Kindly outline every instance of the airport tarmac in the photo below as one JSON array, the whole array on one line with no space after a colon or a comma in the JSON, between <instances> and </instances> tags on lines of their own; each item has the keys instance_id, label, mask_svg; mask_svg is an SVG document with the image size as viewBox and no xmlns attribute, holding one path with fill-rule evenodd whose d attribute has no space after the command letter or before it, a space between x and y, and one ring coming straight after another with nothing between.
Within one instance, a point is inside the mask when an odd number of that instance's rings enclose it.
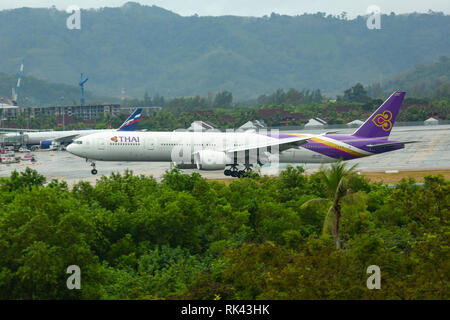
<instances>
[{"instance_id":1,"label":"airport tarmac","mask_svg":"<svg viewBox=\"0 0 450 320\"><path fill-rule=\"evenodd\" d=\"M383 172L387 170L412 171L443 170L450 169L450 125L440 125L434 126L394 127L390 136L390 140L407 141L420 141L417 143L405 145L405 149L348 161L351 165L358 164L358 170L362 172ZM170 163L162 162L96 162L99 174L95 176L91 175L91 168L88 162L65 151L39 151L33 153L37 161L33 163L27 161L13 164L0 164L0 177L8 177L13 170L22 171L27 167L31 167L47 177L47 182L54 178L67 181L70 186L81 180L94 182L102 175L108 175L114 172L124 173L126 169L132 170L134 174L150 175L160 180L162 175L170 168ZM223 170L215 171L182 170L186 173L198 172L207 179L219 179L228 178L223 175ZM275 175L287 165L281 164L280 165L264 166L260 169L262 174ZM319 168L320 164L306 164L304 166L307 172L313 172ZM322 133L326 130L304 130L300 132L317 133ZM337 133L351 133L356 129L343 129Z\"/></svg>"}]
</instances>

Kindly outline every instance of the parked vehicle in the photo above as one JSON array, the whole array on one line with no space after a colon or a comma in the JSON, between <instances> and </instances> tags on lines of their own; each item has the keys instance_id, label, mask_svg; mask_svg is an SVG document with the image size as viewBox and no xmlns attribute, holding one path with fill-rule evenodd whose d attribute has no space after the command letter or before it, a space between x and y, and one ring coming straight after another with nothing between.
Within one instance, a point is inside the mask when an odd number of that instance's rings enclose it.
<instances>
[{"instance_id":1,"label":"parked vehicle","mask_svg":"<svg viewBox=\"0 0 450 320\"><path fill-rule=\"evenodd\" d=\"M30 150L24 147L20 147L18 151L18 152L23 153L25 152L26 153L32 152Z\"/></svg>"},{"instance_id":2,"label":"parked vehicle","mask_svg":"<svg viewBox=\"0 0 450 320\"><path fill-rule=\"evenodd\" d=\"M29 161L34 162L36 161L34 155L31 154L31 153L27 153L20 159L23 161Z\"/></svg>"},{"instance_id":3,"label":"parked vehicle","mask_svg":"<svg viewBox=\"0 0 450 320\"><path fill-rule=\"evenodd\" d=\"M15 156L14 152L6 151L5 153L1 153L0 156L0 163L4 164L15 163L19 162L19 161Z\"/></svg>"}]
</instances>

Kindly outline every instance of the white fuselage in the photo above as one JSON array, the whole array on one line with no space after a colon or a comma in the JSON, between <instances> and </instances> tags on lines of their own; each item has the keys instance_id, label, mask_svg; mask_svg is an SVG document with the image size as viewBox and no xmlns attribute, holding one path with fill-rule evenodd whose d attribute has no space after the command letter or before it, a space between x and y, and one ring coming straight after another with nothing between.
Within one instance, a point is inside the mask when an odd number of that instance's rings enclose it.
<instances>
[{"instance_id":1,"label":"white fuselage","mask_svg":"<svg viewBox=\"0 0 450 320\"><path fill-rule=\"evenodd\" d=\"M69 141L64 141L64 137L80 137L96 133L103 132L111 132L116 131L113 129L99 129L95 130L80 130L58 131L47 131L27 132L23 133L25 140L26 144L31 145L37 145L44 141L59 139L63 140L64 142L70 142L73 138L67 140ZM3 136L8 137L15 137L21 135L18 133L8 133Z\"/></svg>"},{"instance_id":2,"label":"white fuselage","mask_svg":"<svg viewBox=\"0 0 450 320\"><path fill-rule=\"evenodd\" d=\"M242 146L255 145L263 143L277 141L277 138L255 133L236 132L124 132L115 131L98 133L78 138L66 149L76 155L90 160L111 161L136 161L185 163L192 163L194 153L201 150L223 151ZM283 163L320 163L337 161L335 159L301 147L295 147L280 152L278 162ZM270 152L276 151L276 146Z\"/></svg>"}]
</instances>

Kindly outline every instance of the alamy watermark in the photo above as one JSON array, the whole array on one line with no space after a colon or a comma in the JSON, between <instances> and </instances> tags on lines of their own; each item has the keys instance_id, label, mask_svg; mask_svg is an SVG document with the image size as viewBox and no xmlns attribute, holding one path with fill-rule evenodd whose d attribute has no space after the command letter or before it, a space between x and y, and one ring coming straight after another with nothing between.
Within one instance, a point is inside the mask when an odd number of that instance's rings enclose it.
<instances>
[{"instance_id":1,"label":"alamy watermark","mask_svg":"<svg viewBox=\"0 0 450 320\"><path fill-rule=\"evenodd\" d=\"M381 289L381 271L379 266L375 265L371 265L366 269L367 274L371 274L371 275L367 280L366 284L367 288L371 290L376 289Z\"/></svg>"},{"instance_id":2,"label":"alamy watermark","mask_svg":"<svg viewBox=\"0 0 450 320\"><path fill-rule=\"evenodd\" d=\"M81 271L79 266L75 265L69 265L66 271L69 274L71 274L68 278L66 282L67 288L70 290L77 289L81 289Z\"/></svg>"},{"instance_id":3,"label":"alamy watermark","mask_svg":"<svg viewBox=\"0 0 450 320\"><path fill-rule=\"evenodd\" d=\"M367 28L371 30L376 29L381 29L381 8L375 5L372 5L367 8L366 13L370 15L368 17L366 22Z\"/></svg>"},{"instance_id":4,"label":"alamy watermark","mask_svg":"<svg viewBox=\"0 0 450 320\"><path fill-rule=\"evenodd\" d=\"M171 161L175 164L196 164L199 169L216 170L229 165L234 165L257 164L262 165L267 164L276 165L280 162L279 155L279 144L270 142L277 141L280 135L279 131L275 129L269 130L263 129L259 130L257 135L251 135L240 132L241 134L229 128L226 132L217 132L217 137L211 140L211 135L206 135L204 132L195 130L192 135L180 135L178 141L171 146Z\"/></svg>"},{"instance_id":5,"label":"alamy watermark","mask_svg":"<svg viewBox=\"0 0 450 320\"><path fill-rule=\"evenodd\" d=\"M69 30L77 29L81 29L81 12L79 7L75 5L70 5L66 10L67 13L71 15L66 19L66 25Z\"/></svg>"}]
</instances>

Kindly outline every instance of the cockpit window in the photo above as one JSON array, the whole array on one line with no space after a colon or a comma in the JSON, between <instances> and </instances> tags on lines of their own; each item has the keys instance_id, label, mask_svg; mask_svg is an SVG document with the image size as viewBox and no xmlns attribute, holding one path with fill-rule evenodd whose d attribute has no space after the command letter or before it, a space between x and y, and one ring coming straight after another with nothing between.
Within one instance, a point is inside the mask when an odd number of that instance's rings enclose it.
<instances>
[{"instance_id":1,"label":"cockpit window","mask_svg":"<svg viewBox=\"0 0 450 320\"><path fill-rule=\"evenodd\" d=\"M84 142L77 140L79 141L73 141L77 144L82 144Z\"/></svg>"}]
</instances>

